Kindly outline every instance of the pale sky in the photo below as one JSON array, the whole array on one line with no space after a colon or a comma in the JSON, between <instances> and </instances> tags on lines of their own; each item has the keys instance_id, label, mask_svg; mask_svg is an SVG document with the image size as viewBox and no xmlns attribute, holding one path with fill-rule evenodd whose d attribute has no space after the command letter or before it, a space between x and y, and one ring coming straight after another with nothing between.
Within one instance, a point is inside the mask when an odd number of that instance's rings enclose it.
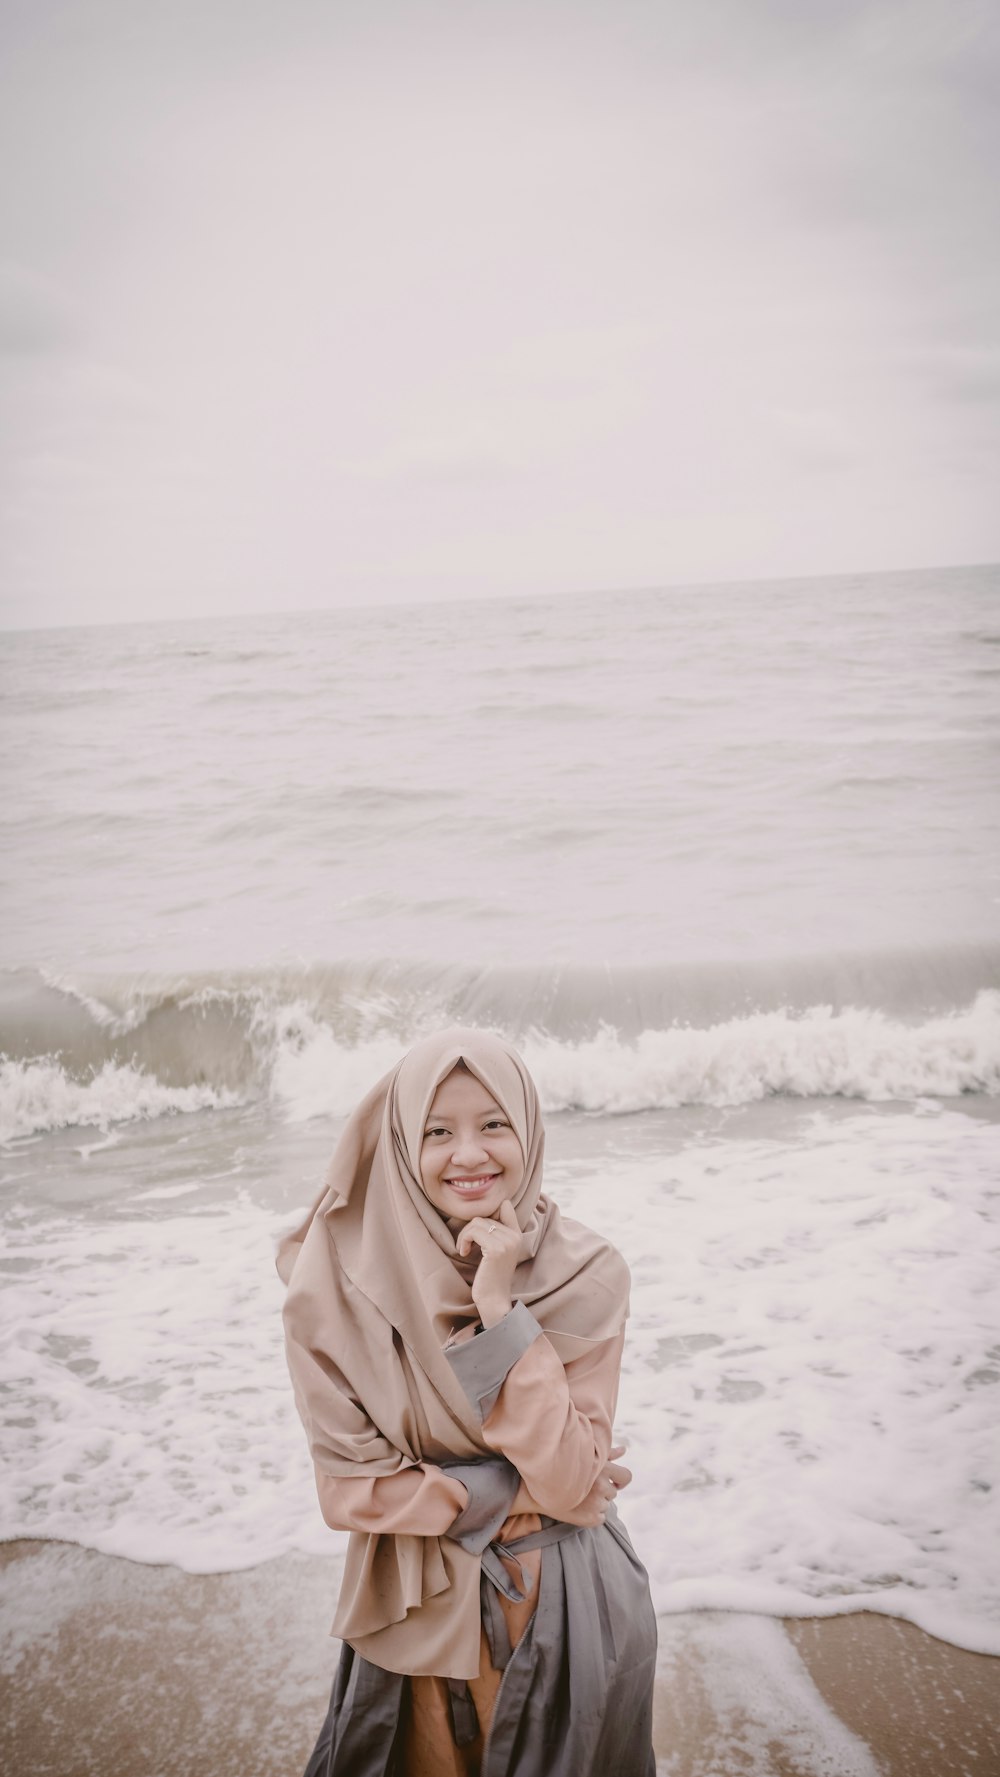
<instances>
[{"instance_id":1,"label":"pale sky","mask_svg":"<svg viewBox=\"0 0 1000 1777\"><path fill-rule=\"evenodd\" d=\"M1000 8L989 0L173 0L5 0L0 18L2 623L21 626L511 593L524 594L981 561L1000 557Z\"/></svg>"}]
</instances>

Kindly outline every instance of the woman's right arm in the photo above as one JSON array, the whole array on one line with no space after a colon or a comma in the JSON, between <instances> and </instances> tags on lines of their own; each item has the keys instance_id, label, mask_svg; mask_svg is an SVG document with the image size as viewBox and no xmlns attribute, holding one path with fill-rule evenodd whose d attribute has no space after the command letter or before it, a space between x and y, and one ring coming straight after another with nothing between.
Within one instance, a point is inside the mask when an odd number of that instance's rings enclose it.
<instances>
[{"instance_id":1,"label":"woman's right arm","mask_svg":"<svg viewBox=\"0 0 1000 1777\"><path fill-rule=\"evenodd\" d=\"M376 1534L442 1536L467 1505L468 1492L461 1480L445 1475L437 1465L417 1460L415 1450L401 1451L378 1429L363 1404L359 1383L343 1367L355 1347L348 1338L336 1362L321 1331L301 1317L292 1338L286 1301L285 1325L287 1358L297 1406L308 1440L323 1520L333 1529ZM380 1324L368 1325L369 1306L362 1297L349 1298L358 1326L357 1350L373 1344L372 1333L381 1332Z\"/></svg>"}]
</instances>

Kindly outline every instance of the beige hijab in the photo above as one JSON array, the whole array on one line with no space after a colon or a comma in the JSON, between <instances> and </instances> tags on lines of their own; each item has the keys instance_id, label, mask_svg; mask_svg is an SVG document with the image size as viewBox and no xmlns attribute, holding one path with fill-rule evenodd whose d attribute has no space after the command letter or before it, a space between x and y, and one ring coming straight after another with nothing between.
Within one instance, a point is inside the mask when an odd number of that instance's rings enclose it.
<instances>
[{"instance_id":1,"label":"beige hijab","mask_svg":"<svg viewBox=\"0 0 1000 1777\"><path fill-rule=\"evenodd\" d=\"M374 1087L348 1121L335 1152L323 1191L304 1223L279 1246L278 1270L289 1286L284 1311L287 1355L297 1404L318 1470L338 1478L386 1476L420 1462L489 1455L478 1420L441 1349L458 1325L476 1317L469 1284L476 1266L458 1258L452 1228L425 1196L419 1182L422 1133L437 1088L460 1061L481 1081L510 1120L524 1154L524 1179L513 1201L523 1235L524 1255L514 1275L513 1296L528 1305L564 1363L619 1334L627 1314L627 1270L615 1249L589 1229L565 1219L541 1194L544 1135L535 1087L521 1059L500 1038L471 1030L453 1029L422 1041ZM352 1533L334 1630L373 1663L397 1672L472 1678L479 1670L479 1560L446 1538Z\"/></svg>"}]
</instances>

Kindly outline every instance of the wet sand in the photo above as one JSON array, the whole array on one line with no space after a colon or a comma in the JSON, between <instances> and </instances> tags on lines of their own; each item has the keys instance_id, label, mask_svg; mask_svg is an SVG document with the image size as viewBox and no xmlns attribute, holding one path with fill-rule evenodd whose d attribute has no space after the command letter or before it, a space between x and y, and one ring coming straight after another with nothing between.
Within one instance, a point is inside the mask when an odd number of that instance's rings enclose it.
<instances>
[{"instance_id":1,"label":"wet sand","mask_svg":"<svg viewBox=\"0 0 1000 1777\"><path fill-rule=\"evenodd\" d=\"M324 1712L337 1650L327 1635L339 1578L339 1562L292 1556L240 1573L202 1576L135 1564L59 1543L17 1542L0 1546L0 1670L5 1694L0 1759L8 1773L70 1777L299 1777ZM661 1619L655 1745L663 1777L1000 1777L1000 1660L958 1650L898 1621L869 1614L791 1622L724 1612L701 1612Z\"/></svg>"}]
</instances>

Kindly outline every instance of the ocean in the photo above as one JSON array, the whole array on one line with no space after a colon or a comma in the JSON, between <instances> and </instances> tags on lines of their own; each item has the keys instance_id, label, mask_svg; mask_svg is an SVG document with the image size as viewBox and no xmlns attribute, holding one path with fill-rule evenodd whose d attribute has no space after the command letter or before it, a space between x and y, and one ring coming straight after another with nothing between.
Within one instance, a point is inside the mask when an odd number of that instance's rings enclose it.
<instances>
[{"instance_id":1,"label":"ocean","mask_svg":"<svg viewBox=\"0 0 1000 1777\"><path fill-rule=\"evenodd\" d=\"M420 1033L457 1020L498 1029L517 1041L537 1078L548 1118L548 1186L564 1207L615 1239L633 1267L633 1309L618 1421L636 1478L621 1503L663 1613L705 1606L788 1616L881 1610L968 1648L999 1654L1000 1160L1000 569L985 567L630 593L25 632L3 636L3 920L0 938L3 1536L50 1539L198 1573L248 1568L290 1551L330 1552L284 1370L273 1244L317 1191L343 1116Z\"/></svg>"}]
</instances>

